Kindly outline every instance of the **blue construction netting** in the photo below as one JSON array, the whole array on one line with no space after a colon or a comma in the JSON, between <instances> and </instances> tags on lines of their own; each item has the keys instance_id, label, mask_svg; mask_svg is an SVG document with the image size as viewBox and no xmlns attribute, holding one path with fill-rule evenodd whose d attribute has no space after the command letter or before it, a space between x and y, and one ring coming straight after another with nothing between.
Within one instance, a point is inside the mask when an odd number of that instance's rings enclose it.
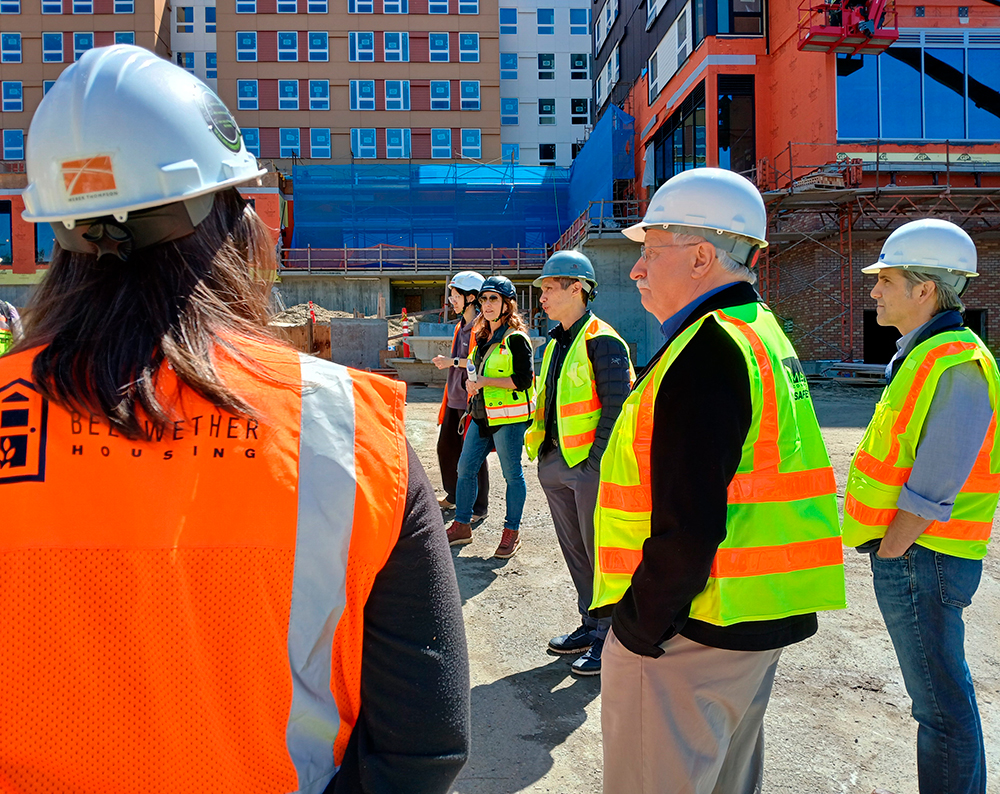
<instances>
[{"instance_id":1,"label":"blue construction netting","mask_svg":"<svg viewBox=\"0 0 1000 794\"><path fill-rule=\"evenodd\" d=\"M634 119L613 104L604 114L592 132L587 142L574 161L571 171L568 204L572 222L586 210L589 202L614 199L613 184L616 179L634 179ZM596 217L599 209L594 208L591 213Z\"/></svg>"}]
</instances>

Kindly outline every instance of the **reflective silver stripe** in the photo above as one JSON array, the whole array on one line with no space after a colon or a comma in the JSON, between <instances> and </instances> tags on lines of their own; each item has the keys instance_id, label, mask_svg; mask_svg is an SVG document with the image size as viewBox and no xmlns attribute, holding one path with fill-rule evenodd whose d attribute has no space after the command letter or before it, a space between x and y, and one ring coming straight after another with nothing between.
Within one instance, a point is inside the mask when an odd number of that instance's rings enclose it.
<instances>
[{"instance_id":1,"label":"reflective silver stripe","mask_svg":"<svg viewBox=\"0 0 1000 794\"><path fill-rule=\"evenodd\" d=\"M345 367L300 354L301 374L303 382L298 492L298 513L293 591L288 636L288 651L293 683L293 698L286 735L289 752L297 771L301 794L321 794L335 774L333 747L341 721L331 689L332 639L346 602L345 580L354 510L356 477L354 455L354 397L352 380Z\"/></svg>"}]
</instances>

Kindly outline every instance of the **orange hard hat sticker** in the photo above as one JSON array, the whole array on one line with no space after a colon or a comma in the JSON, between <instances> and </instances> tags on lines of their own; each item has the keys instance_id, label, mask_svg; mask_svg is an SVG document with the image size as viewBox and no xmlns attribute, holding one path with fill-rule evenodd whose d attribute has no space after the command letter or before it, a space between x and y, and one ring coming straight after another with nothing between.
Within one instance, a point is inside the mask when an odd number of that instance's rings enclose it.
<instances>
[{"instance_id":1,"label":"orange hard hat sticker","mask_svg":"<svg viewBox=\"0 0 1000 794\"><path fill-rule=\"evenodd\" d=\"M117 190L110 156L102 155L79 160L62 162L62 168L65 185L70 196L79 196Z\"/></svg>"}]
</instances>

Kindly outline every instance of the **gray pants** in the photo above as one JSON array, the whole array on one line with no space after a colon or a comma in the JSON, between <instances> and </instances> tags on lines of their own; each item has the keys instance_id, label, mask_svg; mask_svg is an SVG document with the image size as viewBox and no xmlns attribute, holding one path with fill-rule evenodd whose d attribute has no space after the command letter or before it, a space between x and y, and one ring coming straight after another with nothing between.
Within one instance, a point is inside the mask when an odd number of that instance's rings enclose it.
<instances>
[{"instance_id":1,"label":"gray pants","mask_svg":"<svg viewBox=\"0 0 1000 794\"><path fill-rule=\"evenodd\" d=\"M604 763L604 794L758 794L761 789L764 750L763 721L781 649L761 652L731 651L704 646L677 635L661 645L666 653L655 659L634 654L621 645L612 631L604 647L601 678Z\"/></svg>"},{"instance_id":2,"label":"gray pants","mask_svg":"<svg viewBox=\"0 0 1000 794\"><path fill-rule=\"evenodd\" d=\"M595 632L598 637L604 638L610 626L610 617L599 620L589 616L589 609L593 594L594 566L594 514L600 477L599 472L587 470L582 463L570 469L559 450L555 449L543 455L538 462L538 478L548 501L558 541L578 595L578 608L582 618L583 625Z\"/></svg>"}]
</instances>

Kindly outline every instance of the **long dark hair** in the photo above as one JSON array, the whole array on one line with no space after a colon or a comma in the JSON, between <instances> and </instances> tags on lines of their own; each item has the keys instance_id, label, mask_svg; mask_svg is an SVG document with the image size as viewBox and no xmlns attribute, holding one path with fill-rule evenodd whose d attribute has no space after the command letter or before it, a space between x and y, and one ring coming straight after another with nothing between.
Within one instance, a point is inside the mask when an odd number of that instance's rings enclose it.
<instances>
[{"instance_id":1,"label":"long dark hair","mask_svg":"<svg viewBox=\"0 0 1000 794\"><path fill-rule=\"evenodd\" d=\"M528 327L524 319L518 310L516 300L501 296L502 308L497 322L498 327L506 323L511 330L528 333ZM486 318L480 313L476 318L473 329L478 347L483 348L489 341L493 333Z\"/></svg>"},{"instance_id":2,"label":"long dark hair","mask_svg":"<svg viewBox=\"0 0 1000 794\"><path fill-rule=\"evenodd\" d=\"M223 411L254 416L254 408L226 385L219 371L217 357L225 354L253 368L253 361L239 349L239 340L277 344L267 329L267 288L258 275L275 267L274 245L267 227L234 188L217 193L211 212L190 236L137 251L126 263L111 255L101 257L65 251L56 246L49 270L26 310L25 337L16 349L43 347L34 358L33 379L43 395L71 410L100 415L128 439L144 436L143 420L160 430L176 418L157 396L156 377L166 362L182 383Z\"/></svg>"}]
</instances>

